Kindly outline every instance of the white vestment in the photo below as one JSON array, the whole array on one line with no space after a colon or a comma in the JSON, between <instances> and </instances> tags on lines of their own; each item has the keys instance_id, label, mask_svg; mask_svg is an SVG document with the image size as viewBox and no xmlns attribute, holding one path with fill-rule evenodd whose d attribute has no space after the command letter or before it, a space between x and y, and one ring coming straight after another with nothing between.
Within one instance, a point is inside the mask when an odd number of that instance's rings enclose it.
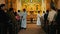
<instances>
[{"instance_id":1,"label":"white vestment","mask_svg":"<svg viewBox=\"0 0 60 34\"><path fill-rule=\"evenodd\" d=\"M18 12L19 17L20 15L20 21L22 18L21 19L22 16L22 12Z\"/></svg>"},{"instance_id":2,"label":"white vestment","mask_svg":"<svg viewBox=\"0 0 60 34\"><path fill-rule=\"evenodd\" d=\"M22 12L18 12L18 15L21 16L22 16Z\"/></svg>"},{"instance_id":3,"label":"white vestment","mask_svg":"<svg viewBox=\"0 0 60 34\"><path fill-rule=\"evenodd\" d=\"M25 12L23 12L22 16L23 16L22 20L21 27L26 28L26 23L27 25L26 20L27 13Z\"/></svg>"},{"instance_id":4,"label":"white vestment","mask_svg":"<svg viewBox=\"0 0 60 34\"><path fill-rule=\"evenodd\" d=\"M41 25L40 16L41 18L40 14L37 14L37 25Z\"/></svg>"}]
</instances>

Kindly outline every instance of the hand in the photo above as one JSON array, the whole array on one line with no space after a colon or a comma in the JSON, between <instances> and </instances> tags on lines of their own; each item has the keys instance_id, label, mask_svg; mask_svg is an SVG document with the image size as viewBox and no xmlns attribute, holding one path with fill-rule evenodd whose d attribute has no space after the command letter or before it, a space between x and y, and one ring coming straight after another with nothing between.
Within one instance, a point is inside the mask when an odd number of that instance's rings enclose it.
<instances>
[{"instance_id":1,"label":"hand","mask_svg":"<svg viewBox=\"0 0 60 34\"><path fill-rule=\"evenodd\" d=\"M23 20L25 20L24 18Z\"/></svg>"},{"instance_id":2,"label":"hand","mask_svg":"<svg viewBox=\"0 0 60 34\"><path fill-rule=\"evenodd\" d=\"M20 17L23 18L23 16Z\"/></svg>"}]
</instances>

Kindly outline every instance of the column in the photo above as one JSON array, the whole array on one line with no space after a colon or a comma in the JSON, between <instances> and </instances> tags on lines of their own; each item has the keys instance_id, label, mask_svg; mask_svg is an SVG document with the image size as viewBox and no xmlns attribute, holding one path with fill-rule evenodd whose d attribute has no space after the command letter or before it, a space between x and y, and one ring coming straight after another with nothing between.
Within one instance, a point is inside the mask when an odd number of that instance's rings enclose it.
<instances>
[{"instance_id":1,"label":"column","mask_svg":"<svg viewBox=\"0 0 60 34\"><path fill-rule=\"evenodd\" d=\"M17 0L17 10L22 10L21 1L22 0Z\"/></svg>"}]
</instances>

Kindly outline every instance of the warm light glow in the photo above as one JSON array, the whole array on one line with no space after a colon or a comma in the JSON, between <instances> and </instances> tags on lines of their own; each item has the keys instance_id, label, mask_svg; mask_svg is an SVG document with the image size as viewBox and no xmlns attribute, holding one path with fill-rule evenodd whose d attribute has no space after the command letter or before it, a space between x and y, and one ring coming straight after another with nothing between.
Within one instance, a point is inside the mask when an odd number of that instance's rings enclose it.
<instances>
[{"instance_id":1,"label":"warm light glow","mask_svg":"<svg viewBox=\"0 0 60 34\"><path fill-rule=\"evenodd\" d=\"M43 0L41 0L39 3L38 0L29 0L31 1L27 0L27 2L23 2L26 0L21 0L20 3L20 7L21 5L20 10L25 8L28 12L28 16L30 13L30 11L34 11L34 14L37 14L38 11L41 11L40 15L41 14L42 16L42 12L45 11L46 11L46 2ZM19 8L19 7L18 6L18 8Z\"/></svg>"}]
</instances>

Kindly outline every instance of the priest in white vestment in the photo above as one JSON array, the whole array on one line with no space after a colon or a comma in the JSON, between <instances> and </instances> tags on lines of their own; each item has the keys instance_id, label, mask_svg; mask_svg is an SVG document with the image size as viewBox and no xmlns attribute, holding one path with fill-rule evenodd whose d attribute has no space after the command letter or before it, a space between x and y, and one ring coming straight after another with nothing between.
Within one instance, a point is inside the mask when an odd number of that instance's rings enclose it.
<instances>
[{"instance_id":1,"label":"priest in white vestment","mask_svg":"<svg viewBox=\"0 0 60 34\"><path fill-rule=\"evenodd\" d=\"M41 18L40 14L40 11L38 11L37 18L37 25L41 25L40 16Z\"/></svg>"}]
</instances>

